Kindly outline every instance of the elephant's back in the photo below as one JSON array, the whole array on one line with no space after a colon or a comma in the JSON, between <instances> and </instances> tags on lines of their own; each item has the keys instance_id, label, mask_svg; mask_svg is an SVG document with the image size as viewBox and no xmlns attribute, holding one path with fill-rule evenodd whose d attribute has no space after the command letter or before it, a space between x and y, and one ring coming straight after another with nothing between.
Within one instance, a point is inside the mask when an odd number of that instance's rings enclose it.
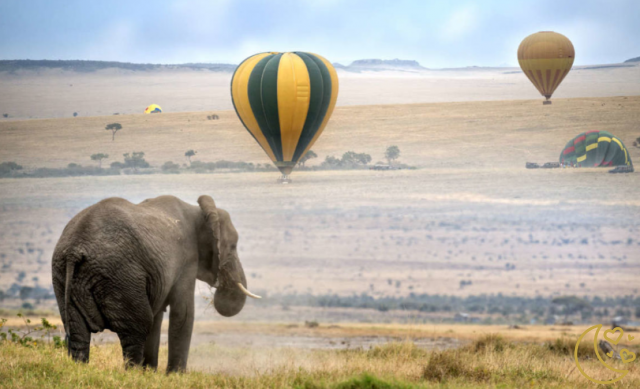
<instances>
[{"instance_id":1,"label":"elephant's back","mask_svg":"<svg viewBox=\"0 0 640 389\"><path fill-rule=\"evenodd\" d=\"M53 258L53 263L64 261L66 256L83 256L87 259L95 260L108 255L117 255L122 252L139 249L139 239L135 226L136 212L135 205L126 200L119 198L108 198L85 209L76 215L66 226L55 248Z\"/></svg>"},{"instance_id":2,"label":"elephant's back","mask_svg":"<svg viewBox=\"0 0 640 389\"><path fill-rule=\"evenodd\" d=\"M119 262L124 265L137 263L146 268L159 265L148 262L150 258L157 258L174 249L173 242L183 240L186 233L178 219L169 213L163 212L156 207L151 207L144 203L137 205L121 198L108 198L85 209L76 215L66 226L54 252L53 262L64 261L64 257L72 253L84 255L89 262L102 262L106 261Z\"/></svg>"}]
</instances>

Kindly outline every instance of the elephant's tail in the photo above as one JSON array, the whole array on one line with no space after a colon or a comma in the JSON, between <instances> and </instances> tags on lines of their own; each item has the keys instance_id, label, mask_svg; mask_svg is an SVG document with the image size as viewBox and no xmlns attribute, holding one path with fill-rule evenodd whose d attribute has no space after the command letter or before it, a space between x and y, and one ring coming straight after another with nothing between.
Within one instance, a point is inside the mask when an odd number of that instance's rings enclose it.
<instances>
[{"instance_id":1,"label":"elephant's tail","mask_svg":"<svg viewBox=\"0 0 640 389\"><path fill-rule=\"evenodd\" d=\"M65 308L64 306L65 315L64 322L70 330L69 312L70 300L70 287L73 276L75 265L75 261L68 259L66 262L66 267L65 290L65 295L64 300ZM66 339L68 345L69 342L69 330L67 330Z\"/></svg>"},{"instance_id":2,"label":"elephant's tail","mask_svg":"<svg viewBox=\"0 0 640 389\"><path fill-rule=\"evenodd\" d=\"M87 254L82 250L77 249L72 253L65 255L66 269L64 295L64 318L68 348L70 354L76 360L87 361L89 356L90 336L91 332L98 332L104 329L105 325L104 321L91 291L91 285L86 282L92 278L87 277L87 270L83 269L87 259Z\"/></svg>"},{"instance_id":3,"label":"elephant's tail","mask_svg":"<svg viewBox=\"0 0 640 389\"><path fill-rule=\"evenodd\" d=\"M76 269L77 264L82 260L82 256L67 255L65 259L66 265L66 269L64 295L64 316L63 320L65 325L68 354L75 360L80 361L87 362L89 358L90 332L86 322L77 305L72 299L72 290L77 289L72 285L74 273Z\"/></svg>"}]
</instances>

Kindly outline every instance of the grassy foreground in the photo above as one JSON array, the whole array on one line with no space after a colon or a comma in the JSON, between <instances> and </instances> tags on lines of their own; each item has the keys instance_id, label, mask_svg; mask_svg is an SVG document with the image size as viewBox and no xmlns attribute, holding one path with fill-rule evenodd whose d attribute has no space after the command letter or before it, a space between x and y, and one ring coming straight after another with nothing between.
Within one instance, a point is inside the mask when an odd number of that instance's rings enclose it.
<instances>
[{"instance_id":1,"label":"grassy foreground","mask_svg":"<svg viewBox=\"0 0 640 389\"><path fill-rule=\"evenodd\" d=\"M247 349L227 349L213 345L201 346L194 349L191 356L196 365L206 363L212 373L196 372L168 375L135 369L127 370L123 367L119 345L92 346L90 363L86 365L73 363L63 350L46 344L33 347L28 347L4 341L0 346L0 388L155 388L168 387L211 388L302 388L306 389L337 388L351 389L364 388L541 388L592 388L596 385L588 381L578 372L571 354L576 343L566 339L542 344L511 343L497 336L487 336L459 349L440 351L427 351L417 348L411 343L392 343L366 350L347 350L333 351L281 349L266 351ZM585 346L580 352L584 369L595 378L609 379L613 376L592 357L593 350ZM609 386L613 388L640 388L640 372L633 363L625 365L619 363L614 367L631 370L623 381ZM254 353L266 352L265 356L272 362L265 371L245 361L259 361ZM161 363L166 363L167 352L165 347L161 353ZM224 365L235 366L235 372L216 367Z\"/></svg>"}]
</instances>

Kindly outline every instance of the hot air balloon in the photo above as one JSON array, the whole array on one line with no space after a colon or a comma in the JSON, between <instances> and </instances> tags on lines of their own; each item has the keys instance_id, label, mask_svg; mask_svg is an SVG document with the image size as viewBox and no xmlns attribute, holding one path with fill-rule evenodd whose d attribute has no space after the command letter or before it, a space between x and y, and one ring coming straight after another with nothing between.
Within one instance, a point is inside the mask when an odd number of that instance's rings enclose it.
<instances>
[{"instance_id":1,"label":"hot air balloon","mask_svg":"<svg viewBox=\"0 0 640 389\"><path fill-rule=\"evenodd\" d=\"M590 167L633 166L627 149L620 139L605 131L599 131L595 130L580 134L566 144L560 155L560 163L580 167Z\"/></svg>"},{"instance_id":2,"label":"hot air balloon","mask_svg":"<svg viewBox=\"0 0 640 389\"><path fill-rule=\"evenodd\" d=\"M161 113L162 111L161 107L160 106L155 104L151 104L145 109L144 113L146 114Z\"/></svg>"},{"instance_id":3,"label":"hot air balloon","mask_svg":"<svg viewBox=\"0 0 640 389\"><path fill-rule=\"evenodd\" d=\"M569 39L563 35L555 32L546 31L532 34L524 39L520 45L518 51L518 61L523 71L529 79L539 91L546 99L542 104L552 104L549 100L556 89L571 69L574 61L575 53L574 47Z\"/></svg>"},{"instance_id":4,"label":"hot air balloon","mask_svg":"<svg viewBox=\"0 0 640 389\"><path fill-rule=\"evenodd\" d=\"M284 53L268 52L249 57L238 66L231 81L231 95L236 112L245 127L282 173L285 181L300 158L305 155L323 131L334 109L338 94L338 78L335 69L325 58L315 54L300 52L292 52Z\"/></svg>"}]
</instances>

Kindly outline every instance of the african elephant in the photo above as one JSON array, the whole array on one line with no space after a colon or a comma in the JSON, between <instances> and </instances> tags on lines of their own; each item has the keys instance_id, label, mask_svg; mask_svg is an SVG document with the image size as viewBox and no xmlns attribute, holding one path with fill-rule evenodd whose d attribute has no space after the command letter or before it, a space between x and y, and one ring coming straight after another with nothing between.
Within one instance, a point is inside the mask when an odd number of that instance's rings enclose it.
<instances>
[{"instance_id":1,"label":"african elephant","mask_svg":"<svg viewBox=\"0 0 640 389\"><path fill-rule=\"evenodd\" d=\"M128 364L157 368L161 326L166 307L170 307L169 320L169 357L167 371L184 371L186 367L194 319L194 295L196 278L216 288L213 307L222 315L228 317L238 314L245 304L246 296L260 298L247 290L247 283L236 249L238 235L227 212L217 208L211 196L201 196L198 200L199 207L188 204L173 196L162 196L135 204L120 198L109 198L85 209L73 218L65 228L53 254L52 271L54 289L67 337L69 354L77 361L88 361L91 334L107 329L116 333L120 339L124 357Z\"/></svg>"}]
</instances>

